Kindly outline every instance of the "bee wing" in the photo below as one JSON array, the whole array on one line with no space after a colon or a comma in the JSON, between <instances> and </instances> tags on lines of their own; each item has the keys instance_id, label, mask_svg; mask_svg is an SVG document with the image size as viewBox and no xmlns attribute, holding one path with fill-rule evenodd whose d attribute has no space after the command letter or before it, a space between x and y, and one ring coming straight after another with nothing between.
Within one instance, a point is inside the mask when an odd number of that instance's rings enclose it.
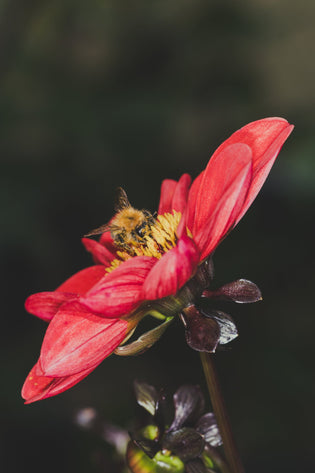
<instances>
[{"instance_id":1,"label":"bee wing","mask_svg":"<svg viewBox=\"0 0 315 473\"><path fill-rule=\"evenodd\" d=\"M115 208L116 211L119 211L125 208L131 207L131 205L129 201L126 193L123 188L119 187L116 191Z\"/></svg>"},{"instance_id":2,"label":"bee wing","mask_svg":"<svg viewBox=\"0 0 315 473\"><path fill-rule=\"evenodd\" d=\"M86 237L92 236L94 235L98 235L110 230L110 226L109 224L105 224L97 228L92 230L83 236Z\"/></svg>"}]
</instances>

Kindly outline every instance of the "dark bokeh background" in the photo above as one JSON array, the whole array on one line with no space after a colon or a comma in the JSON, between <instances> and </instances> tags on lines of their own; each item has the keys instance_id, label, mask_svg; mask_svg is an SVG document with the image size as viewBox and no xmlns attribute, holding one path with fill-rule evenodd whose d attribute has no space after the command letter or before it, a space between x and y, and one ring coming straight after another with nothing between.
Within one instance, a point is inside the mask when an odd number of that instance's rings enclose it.
<instances>
[{"instance_id":1,"label":"dark bokeh background","mask_svg":"<svg viewBox=\"0 0 315 473\"><path fill-rule=\"evenodd\" d=\"M156 210L160 183L164 177L178 178L185 171L195 176L205 165L211 152L236 129L250 121L267 116L284 116L297 127L285 146L261 194L239 226L217 250L215 258L218 284L244 276L256 282L262 289L265 301L256 305L230 307L240 329L240 338L216 358L234 429L248 473L311 471L314 467L314 315L313 308L314 266L313 261L315 184L314 87L315 7L313 1L265 0L159 0L123 1L115 0L5 0L0 5L0 54L1 240L2 289L0 467L2 472L97 472L97 451L103 446L72 425L73 410L91 404L112 421L127 426L136 411L131 386L135 376L172 390L180 383L204 383L197 354L185 347L182 324L175 324L152 350L135 359L110 358L81 384L58 397L24 407L19 391L26 375L38 356L45 323L25 313L22 302L30 293L52 289L76 271L91 263L79 240L81 235L108 220L112 214L114 189L122 184L135 206Z\"/></svg>"}]
</instances>

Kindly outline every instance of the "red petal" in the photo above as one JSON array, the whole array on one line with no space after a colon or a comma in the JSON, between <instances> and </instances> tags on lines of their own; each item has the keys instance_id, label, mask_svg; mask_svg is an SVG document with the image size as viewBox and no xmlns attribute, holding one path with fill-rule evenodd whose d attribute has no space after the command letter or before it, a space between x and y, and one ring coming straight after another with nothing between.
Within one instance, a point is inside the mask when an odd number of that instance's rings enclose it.
<instances>
[{"instance_id":1,"label":"red petal","mask_svg":"<svg viewBox=\"0 0 315 473\"><path fill-rule=\"evenodd\" d=\"M110 265L112 261L116 256L104 246L100 243L94 240L87 238L82 238L81 240L87 251L91 253L93 257L94 262L97 264L102 264L106 266Z\"/></svg>"},{"instance_id":2,"label":"red petal","mask_svg":"<svg viewBox=\"0 0 315 473\"><path fill-rule=\"evenodd\" d=\"M67 390L87 376L90 372L94 370L96 366L92 368L71 376L62 377L58 378L56 377L38 376L36 373L40 360L32 369L26 379L22 389L22 397L26 400L25 404L29 404L33 402L54 396Z\"/></svg>"},{"instance_id":3,"label":"red petal","mask_svg":"<svg viewBox=\"0 0 315 473\"><path fill-rule=\"evenodd\" d=\"M104 276L105 272L104 266L100 265L96 265L84 269L73 275L57 288L57 291L73 293L79 295L83 295L93 286Z\"/></svg>"},{"instance_id":4,"label":"red petal","mask_svg":"<svg viewBox=\"0 0 315 473\"><path fill-rule=\"evenodd\" d=\"M215 211L218 203L231 184L242 170L246 166L251 162L252 156L251 150L247 145L236 143L215 154L210 160L204 172L201 180L195 207L195 219L192 231L193 235L208 222ZM189 200L188 204L190 212L193 210Z\"/></svg>"},{"instance_id":5,"label":"red petal","mask_svg":"<svg viewBox=\"0 0 315 473\"><path fill-rule=\"evenodd\" d=\"M25 307L28 312L46 321L50 321L60 308L62 304L78 298L78 296L82 295L101 279L105 275L104 266L92 266L77 273L64 282L56 291L37 293L28 297L25 303Z\"/></svg>"},{"instance_id":6,"label":"red petal","mask_svg":"<svg viewBox=\"0 0 315 473\"><path fill-rule=\"evenodd\" d=\"M199 252L193 240L186 236L184 236L178 240L177 246L166 253L156 264L151 270L143 286L143 294L145 299L149 300L153 300L176 294L176 293L193 275L199 262Z\"/></svg>"},{"instance_id":7,"label":"red petal","mask_svg":"<svg viewBox=\"0 0 315 473\"><path fill-rule=\"evenodd\" d=\"M203 170L193 182L190 188L188 197L187 202L188 200L186 219L186 225L189 230L192 231L194 223L195 217L196 200L197 200L199 190L201 182L203 177L204 172Z\"/></svg>"},{"instance_id":8,"label":"red petal","mask_svg":"<svg viewBox=\"0 0 315 473\"><path fill-rule=\"evenodd\" d=\"M281 146L292 131L294 127L288 123L284 118L272 117L259 120L249 123L234 133L218 147L213 156L214 157L228 146L237 143L243 143L248 145L251 149L253 154L254 170L268 161L270 157L268 153L270 147L276 141L278 146ZM279 143L277 142L280 137Z\"/></svg>"},{"instance_id":9,"label":"red petal","mask_svg":"<svg viewBox=\"0 0 315 473\"><path fill-rule=\"evenodd\" d=\"M82 298L81 302L94 312L98 313L104 317L117 317L128 314L133 310L143 301L142 294L142 286L148 274L152 267L156 262L156 258L142 256L140 257L134 257L124 262L117 268L113 272L109 273Z\"/></svg>"},{"instance_id":10,"label":"red petal","mask_svg":"<svg viewBox=\"0 0 315 473\"><path fill-rule=\"evenodd\" d=\"M169 179L164 179L161 186L160 201L158 210L158 214L163 214L167 212L170 213L172 210L172 200L174 195L175 189L177 185L177 181Z\"/></svg>"},{"instance_id":11,"label":"red petal","mask_svg":"<svg viewBox=\"0 0 315 473\"><path fill-rule=\"evenodd\" d=\"M37 293L32 295L28 297L25 303L25 309L30 313L46 321L50 321L54 316L59 309L62 304L79 297L71 293L67 293L55 291L56 292L47 292Z\"/></svg>"},{"instance_id":12,"label":"red petal","mask_svg":"<svg viewBox=\"0 0 315 473\"><path fill-rule=\"evenodd\" d=\"M253 170L253 176L251 185L243 205L231 226L235 225L245 213L258 193L266 178L282 145L291 132L293 128L287 121L281 118L267 118L250 123L236 132L228 139L216 150L209 163L200 182L200 175L194 182L191 188L188 200L189 204L189 210L186 217L186 223L189 229L195 233L199 229L205 224L205 221L214 210L219 198L214 199L214 192L210 189L214 181L212 174L219 156L221 157L226 149L230 146L238 143L242 143L249 146L252 150ZM229 166L221 172L230 173ZM221 186L221 179L218 179L218 185ZM208 200L206 206L204 204L204 199Z\"/></svg>"},{"instance_id":13,"label":"red petal","mask_svg":"<svg viewBox=\"0 0 315 473\"><path fill-rule=\"evenodd\" d=\"M187 235L187 227L186 223L187 217L187 206L186 208L183 212L180 221L176 230L176 235L179 239L180 238L184 235Z\"/></svg>"},{"instance_id":14,"label":"red petal","mask_svg":"<svg viewBox=\"0 0 315 473\"><path fill-rule=\"evenodd\" d=\"M101 236L99 240L99 243L105 247L106 249L112 253L113 257L115 257L116 253L116 248L112 237L110 231L105 231Z\"/></svg>"},{"instance_id":15,"label":"red petal","mask_svg":"<svg viewBox=\"0 0 315 473\"><path fill-rule=\"evenodd\" d=\"M196 212L193 234L194 239L201 253L201 260L211 253L233 224L243 206L251 182L252 174L252 170L251 149L246 145L238 143L228 147L213 160L212 169L208 166L205 171L205 175L200 187L197 204L199 204L199 213ZM203 195L204 206L201 206L201 196Z\"/></svg>"},{"instance_id":16,"label":"red petal","mask_svg":"<svg viewBox=\"0 0 315 473\"><path fill-rule=\"evenodd\" d=\"M186 174L183 174L179 180L176 186L173 196L171 206L172 210L183 213L186 207L188 194L189 190L189 187L191 183L191 179L190 175Z\"/></svg>"},{"instance_id":17,"label":"red petal","mask_svg":"<svg viewBox=\"0 0 315 473\"><path fill-rule=\"evenodd\" d=\"M283 144L294 128L285 120L281 118L267 118L250 123L234 133L225 141L221 144L212 157L205 171L206 174L201 184L202 189L198 194L198 201L195 209L199 219L199 211L203 206L203 200L207 191L207 180L211 181L212 186L213 180L210 171L216 161L229 146L238 143L242 143L247 145L252 149L253 171L253 176L251 185L247 196L243 206L233 225L237 223L245 213L257 195L265 180ZM226 167L225 172L229 171L229 167ZM211 190L209 186L208 191L212 195ZM201 219L200 224L205 223Z\"/></svg>"},{"instance_id":18,"label":"red petal","mask_svg":"<svg viewBox=\"0 0 315 473\"><path fill-rule=\"evenodd\" d=\"M253 179L246 199L243 207L235 223L235 224L241 219L248 209L259 192L267 177L273 164L281 149L284 143L293 130L294 126L289 124L287 121L281 118L267 118L250 123L232 135L224 144L225 145L229 142L237 141L248 144L251 147L253 155Z\"/></svg>"},{"instance_id":19,"label":"red petal","mask_svg":"<svg viewBox=\"0 0 315 473\"><path fill-rule=\"evenodd\" d=\"M124 339L130 325L128 321L119 319L105 319L94 314L77 302L71 302L64 305L52 320L47 329L42 346L40 359L43 372L46 376L60 377L72 375L92 368L113 352L113 351Z\"/></svg>"}]
</instances>

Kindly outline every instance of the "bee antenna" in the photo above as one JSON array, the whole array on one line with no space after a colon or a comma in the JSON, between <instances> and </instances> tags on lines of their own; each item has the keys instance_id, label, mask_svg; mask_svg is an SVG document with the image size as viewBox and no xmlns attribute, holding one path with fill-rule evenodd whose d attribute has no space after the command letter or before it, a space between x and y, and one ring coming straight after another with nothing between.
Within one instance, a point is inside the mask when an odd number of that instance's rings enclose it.
<instances>
[{"instance_id":1,"label":"bee antenna","mask_svg":"<svg viewBox=\"0 0 315 473\"><path fill-rule=\"evenodd\" d=\"M125 208L131 207L129 200L125 191L122 187L118 187L116 191L115 208L116 211L119 211Z\"/></svg>"}]
</instances>

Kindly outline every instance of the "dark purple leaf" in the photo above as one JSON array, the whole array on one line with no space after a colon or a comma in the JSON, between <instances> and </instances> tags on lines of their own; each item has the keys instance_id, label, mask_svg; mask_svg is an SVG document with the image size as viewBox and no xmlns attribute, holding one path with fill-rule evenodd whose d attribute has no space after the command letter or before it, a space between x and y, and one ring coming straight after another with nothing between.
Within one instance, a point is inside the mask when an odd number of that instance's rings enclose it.
<instances>
[{"instance_id":1,"label":"dark purple leaf","mask_svg":"<svg viewBox=\"0 0 315 473\"><path fill-rule=\"evenodd\" d=\"M168 432L165 436L162 445L164 449L170 450L174 454L178 456L183 462L188 461L199 456L202 452L205 446L205 442L202 436L195 430L191 428L185 427L176 431Z\"/></svg>"},{"instance_id":2,"label":"dark purple leaf","mask_svg":"<svg viewBox=\"0 0 315 473\"><path fill-rule=\"evenodd\" d=\"M144 382L141 382L137 380L134 383L135 394L138 404L149 412L153 416L155 415L157 402L159 398L159 396L154 386L152 386Z\"/></svg>"},{"instance_id":3,"label":"dark purple leaf","mask_svg":"<svg viewBox=\"0 0 315 473\"><path fill-rule=\"evenodd\" d=\"M227 314L221 311L213 310L208 315L219 324L220 330L219 344L221 345L226 344L237 338L238 334L237 328L232 318Z\"/></svg>"},{"instance_id":4,"label":"dark purple leaf","mask_svg":"<svg viewBox=\"0 0 315 473\"><path fill-rule=\"evenodd\" d=\"M224 285L215 291L211 291L207 290L203 292L203 296L216 299L232 301L238 303L253 303L263 299L260 291L257 285L252 282L245 279L240 279Z\"/></svg>"},{"instance_id":5,"label":"dark purple leaf","mask_svg":"<svg viewBox=\"0 0 315 473\"><path fill-rule=\"evenodd\" d=\"M189 385L182 385L176 392L173 397L175 410L175 414L173 422L168 431L177 430L185 424L191 424L195 423L200 416L204 409L204 398L200 389L199 386Z\"/></svg>"},{"instance_id":6,"label":"dark purple leaf","mask_svg":"<svg viewBox=\"0 0 315 473\"><path fill-rule=\"evenodd\" d=\"M214 277L214 267L212 257L209 257L208 259L204 261L202 265L200 265L196 275L194 279L197 283L200 288L204 288L205 289L209 287Z\"/></svg>"},{"instance_id":7,"label":"dark purple leaf","mask_svg":"<svg viewBox=\"0 0 315 473\"><path fill-rule=\"evenodd\" d=\"M218 446L222 445L222 440L217 424L215 417L213 413L207 413L201 417L198 422L196 426L196 430L203 436L206 443L214 447L218 447Z\"/></svg>"},{"instance_id":8,"label":"dark purple leaf","mask_svg":"<svg viewBox=\"0 0 315 473\"><path fill-rule=\"evenodd\" d=\"M191 306L186 308L181 315L182 320L185 326L185 333L187 344L196 351L214 353L220 340L220 327L216 320L206 317L194 306Z\"/></svg>"},{"instance_id":9,"label":"dark purple leaf","mask_svg":"<svg viewBox=\"0 0 315 473\"><path fill-rule=\"evenodd\" d=\"M156 405L156 409L154 417L154 420L159 430L160 435L164 434L165 428L165 418L166 402L166 398L162 390L159 395L159 399L157 401Z\"/></svg>"}]
</instances>

